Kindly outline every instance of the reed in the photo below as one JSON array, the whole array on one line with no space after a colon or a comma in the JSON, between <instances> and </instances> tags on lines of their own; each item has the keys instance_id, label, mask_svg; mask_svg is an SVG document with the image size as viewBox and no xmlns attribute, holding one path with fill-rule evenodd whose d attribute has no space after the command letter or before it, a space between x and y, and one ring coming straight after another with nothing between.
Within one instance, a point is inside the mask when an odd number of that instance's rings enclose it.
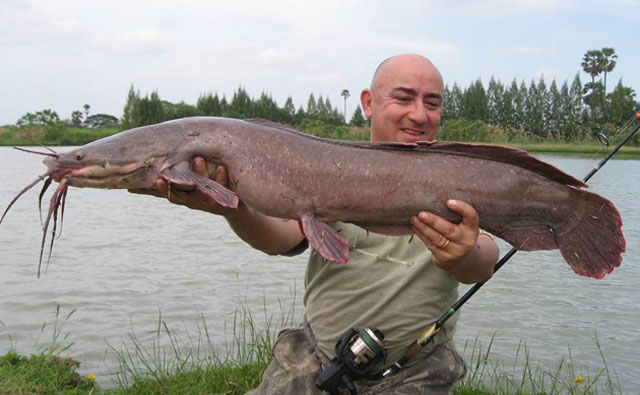
<instances>
[{"instance_id":1,"label":"reed","mask_svg":"<svg viewBox=\"0 0 640 395\"><path fill-rule=\"evenodd\" d=\"M64 332L64 323L73 315L75 309L63 317L58 306L53 322L44 324L40 334L48 338L35 354L28 357L19 355L12 351L0 357L0 393L48 393L117 395L124 394L199 394L206 393L232 395L243 394L258 385L264 372L271 360L271 349L278 328L295 325L297 319L294 301L286 310L281 302L277 319L264 308L264 312L258 321L246 305L242 305L234 312L225 331L231 333L232 338L217 346L210 335L206 318L201 313L194 333L172 329L160 312L151 339L132 332L126 343L119 347L109 346L118 358L119 367L113 378L114 388L102 389L95 382L95 375L81 376L76 371L80 363L61 354L71 352L73 344L69 334ZM507 364L492 352L495 334L485 347L479 338L465 342L462 351L468 365L468 372L465 378L454 386L453 395L522 395L527 394L614 395L627 393L622 387L613 369L608 366L596 333L593 339L602 360L602 367L591 371L573 360L571 349L554 367L544 366L531 360L530 351L523 341L517 347L513 361ZM48 327L52 335L44 335Z\"/></svg>"}]
</instances>

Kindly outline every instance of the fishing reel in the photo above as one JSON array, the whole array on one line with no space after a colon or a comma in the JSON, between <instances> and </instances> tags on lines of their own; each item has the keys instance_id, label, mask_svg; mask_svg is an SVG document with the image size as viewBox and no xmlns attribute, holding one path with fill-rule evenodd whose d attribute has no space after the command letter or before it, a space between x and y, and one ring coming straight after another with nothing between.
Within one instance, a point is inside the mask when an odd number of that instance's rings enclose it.
<instances>
[{"instance_id":1,"label":"fishing reel","mask_svg":"<svg viewBox=\"0 0 640 395\"><path fill-rule=\"evenodd\" d=\"M336 356L326 368L321 372L316 381L316 387L333 395L343 394L345 389L352 395L358 394L353 381L360 378L367 377L369 371L374 364L386 358L386 352L383 341L384 337L383 333L376 328L365 328L361 329L349 328L341 337L335 345Z\"/></svg>"}]
</instances>

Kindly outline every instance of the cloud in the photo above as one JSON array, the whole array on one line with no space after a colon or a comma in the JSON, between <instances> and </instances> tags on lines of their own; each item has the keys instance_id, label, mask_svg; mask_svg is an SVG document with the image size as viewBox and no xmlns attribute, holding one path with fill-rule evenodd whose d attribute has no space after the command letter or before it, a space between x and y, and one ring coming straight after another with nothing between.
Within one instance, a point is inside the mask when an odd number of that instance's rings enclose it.
<instances>
[{"instance_id":1,"label":"cloud","mask_svg":"<svg viewBox=\"0 0 640 395\"><path fill-rule=\"evenodd\" d=\"M448 16L459 15L471 16L485 18L493 18L502 17L508 15L528 15L532 13L546 13L559 11L571 6L572 0L470 0L458 0L448 1L430 0L426 1L422 0L416 0L413 5L418 9L428 9L438 13L446 13Z\"/></svg>"},{"instance_id":2,"label":"cloud","mask_svg":"<svg viewBox=\"0 0 640 395\"><path fill-rule=\"evenodd\" d=\"M535 72L533 77L536 79L540 79L543 78L547 81L549 82L555 79L560 75L560 71L558 69L554 68L542 68Z\"/></svg>"},{"instance_id":3,"label":"cloud","mask_svg":"<svg viewBox=\"0 0 640 395\"><path fill-rule=\"evenodd\" d=\"M73 19L61 19L53 21L49 26L45 29L51 34L63 37L68 37L81 35L86 33L87 29L75 20Z\"/></svg>"},{"instance_id":4,"label":"cloud","mask_svg":"<svg viewBox=\"0 0 640 395\"><path fill-rule=\"evenodd\" d=\"M285 63L293 60L297 57L294 53L289 50L280 48L271 48L261 51L258 56L260 60L269 63Z\"/></svg>"},{"instance_id":5,"label":"cloud","mask_svg":"<svg viewBox=\"0 0 640 395\"><path fill-rule=\"evenodd\" d=\"M377 37L362 42L361 45L371 48L384 48L396 52L409 52L427 54L431 57L448 56L459 55L461 51L460 47L455 43L447 41L429 40L425 39L419 40L411 40L388 37Z\"/></svg>"},{"instance_id":6,"label":"cloud","mask_svg":"<svg viewBox=\"0 0 640 395\"><path fill-rule=\"evenodd\" d=\"M0 0L0 9L7 7L13 7L23 9L28 9L30 6L28 1L26 0Z\"/></svg>"},{"instance_id":7,"label":"cloud","mask_svg":"<svg viewBox=\"0 0 640 395\"><path fill-rule=\"evenodd\" d=\"M325 72L321 72L319 73L300 73L296 75L295 80L303 82L310 82L317 83L325 85L332 84L339 82L343 80L342 76L338 75L337 73Z\"/></svg>"},{"instance_id":8,"label":"cloud","mask_svg":"<svg viewBox=\"0 0 640 395\"><path fill-rule=\"evenodd\" d=\"M524 47L508 47L504 48L500 48L490 51L495 54L513 56L547 56L554 55L558 52L556 48L546 48Z\"/></svg>"},{"instance_id":9,"label":"cloud","mask_svg":"<svg viewBox=\"0 0 640 395\"><path fill-rule=\"evenodd\" d=\"M97 42L105 48L119 53L132 54L158 54L163 52L167 49L168 38L163 35L160 31L152 27L148 27L140 29L122 32L107 36L98 37Z\"/></svg>"}]
</instances>

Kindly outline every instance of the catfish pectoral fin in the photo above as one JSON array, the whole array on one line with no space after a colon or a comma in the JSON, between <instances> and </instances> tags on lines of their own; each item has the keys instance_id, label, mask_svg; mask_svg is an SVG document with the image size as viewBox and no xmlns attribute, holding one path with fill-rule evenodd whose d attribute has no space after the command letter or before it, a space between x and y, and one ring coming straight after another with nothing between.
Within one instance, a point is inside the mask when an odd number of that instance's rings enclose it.
<instances>
[{"instance_id":1,"label":"catfish pectoral fin","mask_svg":"<svg viewBox=\"0 0 640 395\"><path fill-rule=\"evenodd\" d=\"M311 244L325 259L338 263L348 263L349 246L348 242L334 229L327 224L321 221L311 214L304 214L300 221L303 232Z\"/></svg>"},{"instance_id":2,"label":"catfish pectoral fin","mask_svg":"<svg viewBox=\"0 0 640 395\"><path fill-rule=\"evenodd\" d=\"M222 206L233 208L238 208L239 199L236 193L227 188L215 181L208 178L203 177L189 168L188 163L184 162L165 169L160 173L169 181L174 184L186 186L194 186L213 200Z\"/></svg>"}]
</instances>

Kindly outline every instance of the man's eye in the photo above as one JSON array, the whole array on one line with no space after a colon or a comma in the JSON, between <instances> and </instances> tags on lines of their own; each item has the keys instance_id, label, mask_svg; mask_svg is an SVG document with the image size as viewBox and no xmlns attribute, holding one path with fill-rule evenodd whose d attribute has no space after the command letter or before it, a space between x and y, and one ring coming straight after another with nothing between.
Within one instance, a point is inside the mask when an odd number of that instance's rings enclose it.
<instances>
[{"instance_id":1,"label":"man's eye","mask_svg":"<svg viewBox=\"0 0 640 395\"><path fill-rule=\"evenodd\" d=\"M400 96L402 97L397 97L397 101L398 100L402 102L412 101L410 97Z\"/></svg>"}]
</instances>

